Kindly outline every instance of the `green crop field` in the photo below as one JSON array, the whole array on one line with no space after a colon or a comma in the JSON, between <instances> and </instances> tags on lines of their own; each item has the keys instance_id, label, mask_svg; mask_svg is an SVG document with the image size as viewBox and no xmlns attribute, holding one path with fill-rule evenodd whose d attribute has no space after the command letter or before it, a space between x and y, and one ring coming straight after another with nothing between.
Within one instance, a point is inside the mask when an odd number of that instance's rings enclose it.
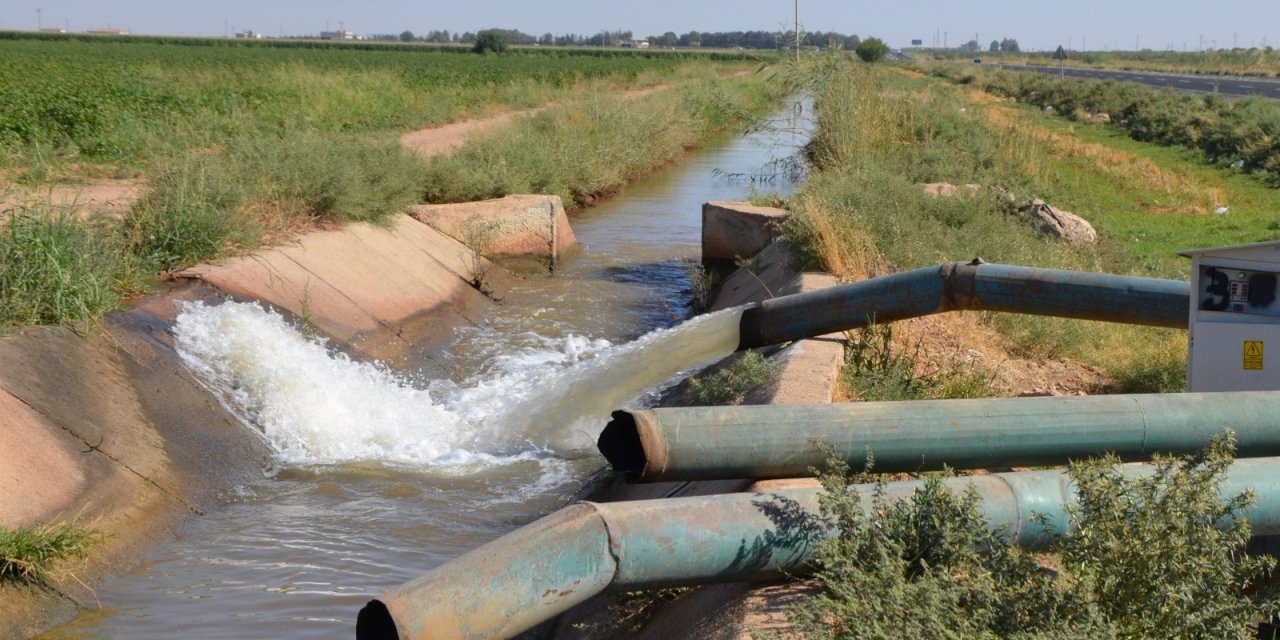
<instances>
[{"instance_id":1,"label":"green crop field","mask_svg":"<svg viewBox=\"0 0 1280 640\"><path fill-rule=\"evenodd\" d=\"M490 109L541 105L585 83L604 82L608 86L644 86L671 76L682 66L735 57L646 52L640 53L525 49L500 56L471 54L467 48L381 45L337 45L315 42L238 43L214 40L98 38L0 38L0 145L10 166L31 164L33 147L41 154L75 155L95 162L134 163L153 157L163 148L213 145L230 136L273 134L306 129L329 133L366 133L431 126Z\"/></svg>"}]
</instances>

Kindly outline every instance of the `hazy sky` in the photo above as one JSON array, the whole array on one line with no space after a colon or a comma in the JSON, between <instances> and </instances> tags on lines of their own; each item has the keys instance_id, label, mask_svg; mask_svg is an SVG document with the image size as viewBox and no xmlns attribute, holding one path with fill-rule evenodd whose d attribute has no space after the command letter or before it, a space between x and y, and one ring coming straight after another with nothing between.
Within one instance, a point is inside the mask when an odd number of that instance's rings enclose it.
<instances>
[{"instance_id":1,"label":"hazy sky","mask_svg":"<svg viewBox=\"0 0 1280 640\"><path fill-rule=\"evenodd\" d=\"M633 0L625 3L596 0L473 0L457 2L409 0L0 0L0 29L35 29L38 17L45 26L68 27L72 31L111 26L141 33L219 36L228 30L252 29L270 35L315 33L344 24L347 29L363 34L434 30L473 31L489 27L512 28L539 35L546 32L592 34L604 29L633 31L637 37L666 32L790 29L795 1L734 0ZM1015 37L1024 48L1052 48L1060 44L1097 49L1167 48L1196 50L1201 47L1280 45L1280 0L1069 0L877 1L800 0L801 23L806 29L878 36L898 48L917 38L930 45L945 38L953 46L977 36L984 46L995 38Z\"/></svg>"}]
</instances>

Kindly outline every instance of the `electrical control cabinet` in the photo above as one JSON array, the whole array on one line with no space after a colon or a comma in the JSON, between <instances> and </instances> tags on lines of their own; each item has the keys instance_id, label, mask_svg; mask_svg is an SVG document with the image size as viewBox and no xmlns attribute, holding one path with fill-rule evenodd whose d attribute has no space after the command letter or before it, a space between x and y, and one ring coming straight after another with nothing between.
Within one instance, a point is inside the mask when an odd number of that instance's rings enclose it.
<instances>
[{"instance_id":1,"label":"electrical control cabinet","mask_svg":"<svg viewBox=\"0 0 1280 640\"><path fill-rule=\"evenodd\" d=\"M1273 242L1179 252L1192 260L1190 306L1188 388L1190 392L1280 390L1280 244Z\"/></svg>"}]
</instances>

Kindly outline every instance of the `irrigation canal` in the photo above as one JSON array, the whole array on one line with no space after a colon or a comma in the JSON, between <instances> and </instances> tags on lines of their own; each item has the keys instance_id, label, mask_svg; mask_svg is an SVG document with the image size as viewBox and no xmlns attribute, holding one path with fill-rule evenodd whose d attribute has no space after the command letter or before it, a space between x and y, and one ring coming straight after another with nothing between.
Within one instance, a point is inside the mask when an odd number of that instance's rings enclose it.
<instances>
[{"instance_id":1,"label":"irrigation canal","mask_svg":"<svg viewBox=\"0 0 1280 640\"><path fill-rule=\"evenodd\" d=\"M710 317L670 330L690 316L689 276L684 261L699 256L702 202L744 199L752 188L789 193L795 181L785 174L768 180L770 161L793 153L804 140L808 110L791 105L773 116L777 131L724 138L627 187L621 194L571 219L585 251L551 276L522 280L486 326L458 331L451 349L452 380L432 380L349 359L305 338L284 320L248 303L186 308L174 330L185 361L273 443L277 461L259 482L227 492L222 509L186 524L176 541L153 550L142 565L98 589L101 606L39 637L45 640L77 638L351 638L357 612L369 598L563 505L603 462L591 445L611 410L625 403L640 404L680 373L732 350L718 325L737 326L737 316Z\"/></svg>"}]
</instances>

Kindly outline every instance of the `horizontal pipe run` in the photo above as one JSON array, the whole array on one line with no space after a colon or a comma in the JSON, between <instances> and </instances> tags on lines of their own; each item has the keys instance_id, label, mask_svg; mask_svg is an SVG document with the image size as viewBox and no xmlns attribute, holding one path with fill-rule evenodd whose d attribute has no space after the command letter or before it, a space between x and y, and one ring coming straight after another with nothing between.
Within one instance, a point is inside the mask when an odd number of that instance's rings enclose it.
<instances>
[{"instance_id":1,"label":"horizontal pipe run","mask_svg":"<svg viewBox=\"0 0 1280 640\"><path fill-rule=\"evenodd\" d=\"M815 544L833 533L818 520L818 489L797 489L766 493L747 493L606 504L579 503L473 551L379 597L361 610L357 623L357 640L420 639L497 640L514 636L607 589L633 589L767 578L806 572ZM1073 495L1069 476L1060 470L998 474L944 480L956 492L972 486L980 497L979 510L988 523L1014 544L1042 549L1054 535L1067 533L1066 504ZM1245 512L1255 535L1280 534L1280 458L1237 459L1220 487L1225 500L1251 489L1258 501ZM910 497L924 483L908 481L885 484L885 497L891 501ZM858 486L864 508L870 508L876 486ZM1132 476L1151 473L1152 465L1126 465L1123 472Z\"/></svg>"},{"instance_id":2,"label":"horizontal pipe run","mask_svg":"<svg viewBox=\"0 0 1280 640\"><path fill-rule=\"evenodd\" d=\"M742 318L740 350L869 326L873 322L883 323L956 310L988 310L1186 329L1188 325L1189 285L1181 281L981 263L947 263L809 292L771 299L747 309Z\"/></svg>"},{"instance_id":3,"label":"horizontal pipe run","mask_svg":"<svg viewBox=\"0 0 1280 640\"><path fill-rule=\"evenodd\" d=\"M1280 392L1245 392L1018 398L822 404L671 408L615 412L598 439L599 449L613 467L634 482L744 478L780 478L809 476L829 457L816 443L826 444L856 470L862 468L869 449L877 472L937 470L945 466L960 469L1023 466L1053 466L1111 451L1127 461L1148 460L1155 453L1187 454L1203 450L1214 435L1233 429L1241 457L1280 456Z\"/></svg>"}]
</instances>

